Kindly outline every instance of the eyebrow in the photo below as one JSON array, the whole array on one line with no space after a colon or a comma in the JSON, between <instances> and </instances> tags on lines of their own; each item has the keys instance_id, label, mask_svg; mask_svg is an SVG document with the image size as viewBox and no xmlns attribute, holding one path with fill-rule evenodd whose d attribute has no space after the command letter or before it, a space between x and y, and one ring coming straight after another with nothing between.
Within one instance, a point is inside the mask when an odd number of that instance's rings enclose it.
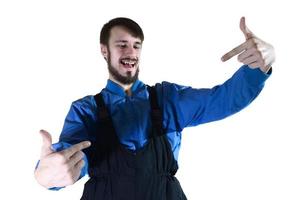
<instances>
[{"instance_id":1,"label":"eyebrow","mask_svg":"<svg viewBox=\"0 0 302 200\"><path fill-rule=\"evenodd\" d=\"M128 43L128 41L126 40L117 40L113 43ZM142 43L138 41L134 43L137 44L141 45Z\"/></svg>"}]
</instances>

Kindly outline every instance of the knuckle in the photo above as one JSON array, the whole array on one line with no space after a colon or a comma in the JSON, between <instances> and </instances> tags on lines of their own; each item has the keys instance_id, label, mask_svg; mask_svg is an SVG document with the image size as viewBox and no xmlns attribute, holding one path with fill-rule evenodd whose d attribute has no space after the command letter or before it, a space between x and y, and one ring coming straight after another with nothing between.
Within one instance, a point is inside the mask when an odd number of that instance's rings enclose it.
<instances>
[{"instance_id":1,"label":"knuckle","mask_svg":"<svg viewBox=\"0 0 302 200\"><path fill-rule=\"evenodd\" d=\"M84 158L85 154L81 151L80 152L80 157L83 158Z\"/></svg>"},{"instance_id":2,"label":"knuckle","mask_svg":"<svg viewBox=\"0 0 302 200\"><path fill-rule=\"evenodd\" d=\"M257 45L254 39L255 38L251 38L249 42L250 46L253 47L257 47Z\"/></svg>"},{"instance_id":3,"label":"knuckle","mask_svg":"<svg viewBox=\"0 0 302 200\"><path fill-rule=\"evenodd\" d=\"M76 170L79 171L84 167L85 163L85 162L86 161L82 160L78 162L75 167Z\"/></svg>"},{"instance_id":4,"label":"knuckle","mask_svg":"<svg viewBox=\"0 0 302 200\"><path fill-rule=\"evenodd\" d=\"M83 166L84 168L85 163L84 159L83 161L82 159L79 164L79 165L80 170Z\"/></svg>"},{"instance_id":5,"label":"knuckle","mask_svg":"<svg viewBox=\"0 0 302 200\"><path fill-rule=\"evenodd\" d=\"M83 153L80 151L76 153L73 157L77 159L79 159L83 158L84 154L85 153Z\"/></svg>"},{"instance_id":6,"label":"knuckle","mask_svg":"<svg viewBox=\"0 0 302 200\"><path fill-rule=\"evenodd\" d=\"M237 58L237 60L241 62L241 59L239 55Z\"/></svg>"},{"instance_id":7,"label":"knuckle","mask_svg":"<svg viewBox=\"0 0 302 200\"><path fill-rule=\"evenodd\" d=\"M241 55L240 54L237 58L239 62L243 62L243 56Z\"/></svg>"}]
</instances>

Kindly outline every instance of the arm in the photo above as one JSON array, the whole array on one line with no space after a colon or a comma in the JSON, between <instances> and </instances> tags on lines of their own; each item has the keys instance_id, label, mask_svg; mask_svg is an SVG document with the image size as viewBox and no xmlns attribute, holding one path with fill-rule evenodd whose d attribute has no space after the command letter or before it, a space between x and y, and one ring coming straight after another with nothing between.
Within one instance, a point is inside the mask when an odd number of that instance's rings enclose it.
<instances>
[{"instance_id":1,"label":"arm","mask_svg":"<svg viewBox=\"0 0 302 200\"><path fill-rule=\"evenodd\" d=\"M239 111L251 103L258 95L262 89L265 81L271 73L271 65L275 59L274 49L271 45L259 39L246 27L244 18L242 18L240 22L240 27L246 38L246 42L233 49L222 57L222 60L225 61L238 54L242 53L238 56L238 60L244 64L231 78L221 85L216 86L211 89L196 89L189 87L180 86L175 84L163 83L162 89L158 89L163 96L162 104L163 108L166 127L173 129L168 131L178 130L179 131L188 126L194 126L199 124L222 119Z\"/></svg>"},{"instance_id":2,"label":"arm","mask_svg":"<svg viewBox=\"0 0 302 200\"><path fill-rule=\"evenodd\" d=\"M259 94L263 88L265 80L270 76L257 69L252 69L244 64L230 79L225 82L212 88L203 88L199 89L163 82L161 86L157 89L163 91L159 92L163 97L158 99L163 108L165 125L170 129L172 129L167 131L182 131L184 127L194 126L205 123L220 120L233 114L241 110L251 103Z\"/></svg>"}]
</instances>

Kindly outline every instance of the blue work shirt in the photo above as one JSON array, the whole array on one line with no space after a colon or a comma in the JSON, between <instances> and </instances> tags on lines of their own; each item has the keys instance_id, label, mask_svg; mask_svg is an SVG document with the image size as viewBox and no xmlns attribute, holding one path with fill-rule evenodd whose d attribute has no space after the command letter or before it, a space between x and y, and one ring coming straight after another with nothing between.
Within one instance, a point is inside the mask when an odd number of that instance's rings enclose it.
<instances>
[{"instance_id":1,"label":"blue work shirt","mask_svg":"<svg viewBox=\"0 0 302 200\"><path fill-rule=\"evenodd\" d=\"M158 102L163 114L163 127L167 134L167 137L172 149L175 158L177 161L179 151L181 144L181 133L184 128L222 119L239 111L245 107L255 99L262 89L265 81L270 75L263 73L259 68L252 69L244 65L229 79L222 84L208 89L195 89L191 87L178 85L173 83L165 82L159 83L155 85L158 97ZM101 92L108 110L111 115L115 129L121 144L130 150L134 151L143 147L146 143L151 130L151 125L149 95L145 84L137 79L131 88L131 97L127 95L121 86L108 79L107 86ZM60 136L59 143L53 145L54 150L59 151L85 140L93 141L95 139L89 137L89 132L96 129L95 125L97 118L97 106L92 94L73 102L65 120L62 132ZM80 178L87 174L87 158L85 158L86 163L82 170Z\"/></svg>"}]
</instances>

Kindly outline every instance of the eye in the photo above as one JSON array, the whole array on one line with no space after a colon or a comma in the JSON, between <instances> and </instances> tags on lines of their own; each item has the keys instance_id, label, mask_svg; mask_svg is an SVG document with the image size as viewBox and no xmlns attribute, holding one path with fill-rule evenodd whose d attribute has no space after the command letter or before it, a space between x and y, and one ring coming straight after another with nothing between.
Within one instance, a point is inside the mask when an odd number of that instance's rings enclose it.
<instances>
[{"instance_id":1,"label":"eye","mask_svg":"<svg viewBox=\"0 0 302 200\"><path fill-rule=\"evenodd\" d=\"M117 45L119 48L123 48L122 49L127 47L127 45L125 44L119 44Z\"/></svg>"},{"instance_id":2,"label":"eye","mask_svg":"<svg viewBox=\"0 0 302 200\"><path fill-rule=\"evenodd\" d=\"M141 45L134 45L134 48L137 49L141 49Z\"/></svg>"}]
</instances>

